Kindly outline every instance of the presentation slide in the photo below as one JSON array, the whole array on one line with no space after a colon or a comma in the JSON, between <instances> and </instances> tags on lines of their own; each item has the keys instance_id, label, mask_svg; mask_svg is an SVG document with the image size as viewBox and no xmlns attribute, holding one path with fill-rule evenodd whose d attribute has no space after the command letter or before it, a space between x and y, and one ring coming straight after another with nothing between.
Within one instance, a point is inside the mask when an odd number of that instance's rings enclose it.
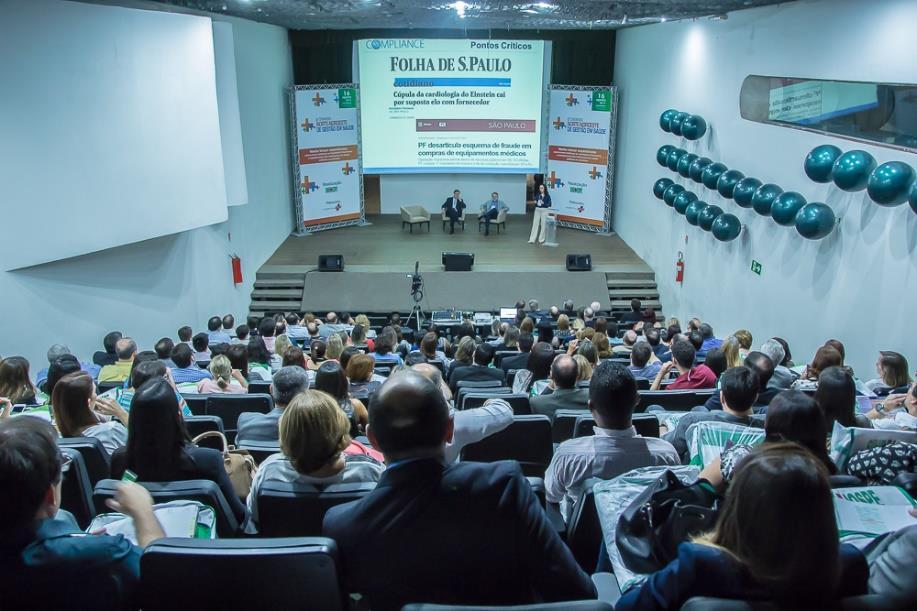
<instances>
[{"instance_id":1,"label":"presentation slide","mask_svg":"<svg viewBox=\"0 0 917 611\"><path fill-rule=\"evenodd\" d=\"M538 173L541 153L543 83L545 71L544 41L499 40L367 39L357 41L361 97L361 129L364 173L466 172L471 173Z\"/></svg>"}]
</instances>

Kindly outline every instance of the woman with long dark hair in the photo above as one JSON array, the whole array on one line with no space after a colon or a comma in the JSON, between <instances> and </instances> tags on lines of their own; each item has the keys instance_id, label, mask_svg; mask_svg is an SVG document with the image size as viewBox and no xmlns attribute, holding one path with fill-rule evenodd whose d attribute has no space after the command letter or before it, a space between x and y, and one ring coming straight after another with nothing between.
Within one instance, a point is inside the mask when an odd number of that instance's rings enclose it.
<instances>
[{"instance_id":1,"label":"woman with long dark hair","mask_svg":"<svg viewBox=\"0 0 917 611\"><path fill-rule=\"evenodd\" d=\"M333 397L344 412L351 423L350 432L352 436L362 435L368 422L368 411L361 401L350 396L350 383L339 362L335 361L327 361L320 366L316 372L314 389L322 391Z\"/></svg>"}]
</instances>

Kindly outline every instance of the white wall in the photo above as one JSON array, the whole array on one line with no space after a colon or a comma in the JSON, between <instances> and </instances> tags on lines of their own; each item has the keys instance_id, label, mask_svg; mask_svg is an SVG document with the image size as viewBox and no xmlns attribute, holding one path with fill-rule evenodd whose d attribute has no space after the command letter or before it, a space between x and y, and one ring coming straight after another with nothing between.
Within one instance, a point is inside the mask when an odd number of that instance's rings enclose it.
<instances>
[{"instance_id":1,"label":"white wall","mask_svg":"<svg viewBox=\"0 0 917 611\"><path fill-rule=\"evenodd\" d=\"M249 205L230 208L227 222L14 272L0 272L0 356L23 355L33 363L33 372L45 364L45 351L52 342L65 342L83 359L101 347L101 338L108 330L120 330L135 337L142 348L149 349L160 336L174 336L179 325L190 324L197 330L204 330L207 317L230 312L245 321L254 274L292 230L292 218L288 132L287 88L293 83L287 32L281 28L232 18L220 19L233 25L241 123ZM20 229L33 235L33 249L43 248L42 228L49 220L36 216ZM242 257L245 284L232 286L229 256L236 253ZM129 217L96 226L95 231L117 231L119 224L134 222Z\"/></svg>"},{"instance_id":2,"label":"white wall","mask_svg":"<svg viewBox=\"0 0 917 611\"><path fill-rule=\"evenodd\" d=\"M743 327L752 331L756 345L774 334L788 339L796 362L808 362L824 340L835 336L847 345L848 361L862 378L872 377L878 349L895 350L908 356L912 372L917 365L917 352L909 331L915 313L914 296L917 292L917 216L906 206L879 208L864 192L848 193L810 181L803 172L803 158L817 144L832 143L847 151L858 147L872 153L879 163L899 159L917 168L917 155L787 128L744 121L739 115L739 93L743 78L750 74L827 79L917 83L917 37L913 36L917 4L910 0L859 1L855 0L826 0L794 3L730 13L728 19L675 22L626 29L618 32L614 75L621 92L618 137L619 148L613 228L656 272L665 313L685 319L696 314L709 321L721 337ZM837 232L822 241L803 240L793 228L782 227L656 164L655 152L663 143L681 146L763 180L803 194L810 201L827 202L841 219ZM660 177L671 178L741 219L747 230L733 243L720 243L652 195L652 184ZM688 143L660 130L658 117L667 107L702 115L712 128L700 143ZM673 282L677 250L685 252L686 276L682 287ZM764 265L761 277L750 272L752 258Z\"/></svg>"},{"instance_id":3,"label":"white wall","mask_svg":"<svg viewBox=\"0 0 917 611\"><path fill-rule=\"evenodd\" d=\"M446 174L399 174L381 175L380 183L381 214L399 214L401 205L424 205L434 216L447 197L451 197L454 190L459 189L469 211L477 211L480 205L491 198L491 192L496 191L509 208L509 214L524 214L526 201L526 175L506 174L466 174L450 173Z\"/></svg>"}]
</instances>

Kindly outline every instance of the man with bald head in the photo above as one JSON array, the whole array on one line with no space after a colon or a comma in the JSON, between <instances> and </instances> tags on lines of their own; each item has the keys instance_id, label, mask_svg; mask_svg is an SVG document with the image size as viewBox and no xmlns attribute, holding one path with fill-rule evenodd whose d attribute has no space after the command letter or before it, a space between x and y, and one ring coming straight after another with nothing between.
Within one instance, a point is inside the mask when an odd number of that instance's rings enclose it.
<instances>
[{"instance_id":1,"label":"man with bald head","mask_svg":"<svg viewBox=\"0 0 917 611\"><path fill-rule=\"evenodd\" d=\"M576 388L578 370L576 362L571 356L565 354L556 357L551 365L550 383L551 393L531 397L530 402L533 413L546 415L553 420L555 412L559 409L576 409L586 411L588 407L588 388Z\"/></svg>"},{"instance_id":2,"label":"man with bald head","mask_svg":"<svg viewBox=\"0 0 917 611\"><path fill-rule=\"evenodd\" d=\"M454 423L443 390L418 372L408 371L389 378L371 401L368 435L373 446L383 452L388 466L375 490L361 500L331 508L324 518L323 534L336 540L340 553L343 583L347 592L363 594L374 611L398 610L406 603L419 601L443 604L508 605L596 598L595 588L550 524L516 461L446 464L444 447L453 439Z\"/></svg>"}]
</instances>

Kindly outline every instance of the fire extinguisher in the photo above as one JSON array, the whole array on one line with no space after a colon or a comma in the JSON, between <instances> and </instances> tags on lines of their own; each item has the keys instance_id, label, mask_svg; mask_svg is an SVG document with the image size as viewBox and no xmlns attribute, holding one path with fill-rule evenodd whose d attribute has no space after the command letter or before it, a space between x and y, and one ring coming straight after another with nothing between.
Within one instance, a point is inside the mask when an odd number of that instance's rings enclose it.
<instances>
[{"instance_id":1,"label":"fire extinguisher","mask_svg":"<svg viewBox=\"0 0 917 611\"><path fill-rule=\"evenodd\" d=\"M237 255L231 255L231 264L233 280L234 285L242 284L243 280L242 275L241 260Z\"/></svg>"},{"instance_id":2,"label":"fire extinguisher","mask_svg":"<svg viewBox=\"0 0 917 611\"><path fill-rule=\"evenodd\" d=\"M676 274L675 281L678 283L683 283L685 266L683 254L680 250L678 253L678 259L676 263Z\"/></svg>"}]
</instances>

